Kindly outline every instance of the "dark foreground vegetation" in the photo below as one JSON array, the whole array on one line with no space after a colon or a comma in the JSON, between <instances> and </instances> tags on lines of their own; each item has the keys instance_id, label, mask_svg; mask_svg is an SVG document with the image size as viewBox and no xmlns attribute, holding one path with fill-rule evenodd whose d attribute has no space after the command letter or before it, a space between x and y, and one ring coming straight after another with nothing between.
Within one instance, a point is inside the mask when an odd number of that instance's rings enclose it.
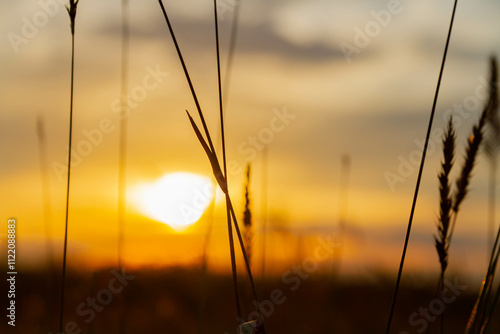
<instances>
[{"instance_id":1,"label":"dark foreground vegetation","mask_svg":"<svg viewBox=\"0 0 500 334\"><path fill-rule=\"evenodd\" d=\"M115 269L109 268L94 272L68 272L66 286L65 333L90 333L99 334L122 333L198 333L223 334L236 332L236 319L234 292L230 275L210 275L205 277L200 270L181 268L128 270L122 275ZM363 278L350 277L336 279L320 274L313 276L302 271L281 277L277 276L258 283L267 333L343 333L384 333L392 295L394 280L376 272ZM460 277L450 273L446 293L442 298L436 299L435 277L405 277L401 290L400 301L395 312L392 333L427 333L426 326L433 325L432 332L438 332L439 313L445 308L445 333L463 333L468 318L477 296L479 286L472 286ZM47 271L19 271L16 283L16 328L9 327L5 318L0 327L0 333L57 333L59 309L59 278L51 278ZM248 285L243 275L240 280L241 295L246 304L242 312L250 318L254 315ZM494 314L488 333L500 333L500 316Z\"/></svg>"}]
</instances>

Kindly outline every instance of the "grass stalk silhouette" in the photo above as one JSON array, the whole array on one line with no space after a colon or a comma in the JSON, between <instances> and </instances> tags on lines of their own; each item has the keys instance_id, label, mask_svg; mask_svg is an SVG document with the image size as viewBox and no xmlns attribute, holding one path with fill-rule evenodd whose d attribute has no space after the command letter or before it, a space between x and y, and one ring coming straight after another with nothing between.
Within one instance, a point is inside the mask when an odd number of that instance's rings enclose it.
<instances>
[{"instance_id":1,"label":"grass stalk silhouette","mask_svg":"<svg viewBox=\"0 0 500 334\"><path fill-rule=\"evenodd\" d=\"M498 299L498 293L491 300L491 295L493 292L493 286L496 268L500 254L500 227L499 227L492 249L487 270L479 292L479 294L468 321L465 333L484 333L487 327L495 306ZM498 105L497 84L497 70L496 61L493 57L490 62L490 95L488 103L484 110L478 125L480 131L476 131L473 135L478 135L483 137L482 131L488 119L492 119L496 113Z\"/></svg>"},{"instance_id":2,"label":"grass stalk silhouette","mask_svg":"<svg viewBox=\"0 0 500 334\"><path fill-rule=\"evenodd\" d=\"M243 214L244 236L247 256L251 266L253 254L253 232L252 215L250 207L250 189L251 165L247 163L246 174L245 172L246 182L244 188L244 210Z\"/></svg>"},{"instance_id":3,"label":"grass stalk silhouette","mask_svg":"<svg viewBox=\"0 0 500 334\"><path fill-rule=\"evenodd\" d=\"M441 269L438 285L438 293L441 294L444 286L445 274L448 264L449 234L452 216L452 212L453 200L451 195L450 172L454 164L455 148L455 143L456 137L452 121L452 117L450 117L447 130L443 139L443 159L441 172L438 175L440 199L440 205L439 216L437 225L438 233L434 238L435 240L435 247L437 251ZM442 312L440 318L440 330L442 334L444 330L444 312Z\"/></svg>"},{"instance_id":4,"label":"grass stalk silhouette","mask_svg":"<svg viewBox=\"0 0 500 334\"><path fill-rule=\"evenodd\" d=\"M492 301L490 298L492 292L496 269L500 255L500 246L499 242L500 238L500 227L499 227L494 244L491 255L488 267L479 292L478 297L470 315L465 332L466 334L479 333L484 333L488 327L490 319L499 298L499 287Z\"/></svg>"},{"instance_id":5,"label":"grass stalk silhouette","mask_svg":"<svg viewBox=\"0 0 500 334\"><path fill-rule=\"evenodd\" d=\"M223 175L220 176L224 178L225 191L224 191L226 202L226 213L228 230L228 234L230 246L230 251L232 270L234 285L236 304L238 319L242 319L242 315L241 306L238 288L238 282L236 266L235 250L230 209L230 203L229 192L227 188L228 177L227 173L226 152L224 116L224 110L222 94L220 59L219 36L218 24L217 5L217 1L213 0L214 8L214 17L215 33L216 49L217 71L218 93L219 104L220 130L222 146ZM220 174L220 171L216 172ZM213 151L214 155L215 151Z\"/></svg>"},{"instance_id":6,"label":"grass stalk silhouette","mask_svg":"<svg viewBox=\"0 0 500 334\"><path fill-rule=\"evenodd\" d=\"M450 21L449 28L445 45L435 93L428 126L418 174L412 203L409 220L407 225L407 229L404 243L399 267L394 291L386 329L386 334L390 333L391 326L396 304L401 279L412 227L413 219L417 201L426 155L436 108L438 96L445 64L452 31L458 0L455 0Z\"/></svg>"},{"instance_id":7,"label":"grass stalk silhouette","mask_svg":"<svg viewBox=\"0 0 500 334\"><path fill-rule=\"evenodd\" d=\"M496 57L493 56L490 58L491 74L496 76L491 79L491 103L491 110L488 115L487 122L487 130L485 134L485 140L483 146L484 151L488 160L489 164L488 197L489 197L488 206L488 227L487 231L488 243L488 249L492 249L493 247L495 236L494 237L495 229L496 215L495 211L496 201L496 190L497 184L496 180L497 168L497 159L500 141L500 121L498 113L499 108L498 101L498 89L497 66Z\"/></svg>"},{"instance_id":8,"label":"grass stalk silhouette","mask_svg":"<svg viewBox=\"0 0 500 334\"><path fill-rule=\"evenodd\" d=\"M440 197L440 212L437 226L438 232L435 238L435 245L441 267L441 272L438 284L438 292L440 296L444 287L445 278L445 274L448 264L449 249L452 239L460 207L468 193L473 170L484 138L483 132L486 122L492 110L493 101L497 98L493 88L496 77L496 68L491 65L490 84L490 95L480 116L478 123L473 126L472 132L469 138L464 159L461 172L455 184L456 189L452 194L449 179L449 175L454 163L455 138L456 138L453 127L452 118L449 119L448 128L443 140L443 152L444 160L442 164L442 171L438 174ZM442 312L440 318L440 332L444 333L444 312Z\"/></svg>"},{"instance_id":9,"label":"grass stalk silhouette","mask_svg":"<svg viewBox=\"0 0 500 334\"><path fill-rule=\"evenodd\" d=\"M70 108L69 131L69 138L68 161L67 176L66 199L64 243L63 254L62 273L60 309L59 332L63 332L64 309L65 303L65 290L66 270L67 248L68 230L69 208L71 172L72 133L73 125L73 108L74 86L74 70L75 48L75 26L77 7L79 0L69 0L69 6L66 7L70 18L71 34L71 72L70 95Z\"/></svg>"},{"instance_id":10,"label":"grass stalk silhouette","mask_svg":"<svg viewBox=\"0 0 500 334\"><path fill-rule=\"evenodd\" d=\"M235 288L235 296L237 300L238 323L242 323L241 309L239 305L239 294L237 290L237 280L234 249L234 241L232 237L232 227L233 223L236 232L251 285L253 294L257 307L257 311L259 315L260 330L264 333L263 320L252 274L247 257L243 240L238 224L234 208L232 204L227 185L227 176L226 172L224 122L223 119L222 94L220 79L220 61L218 47L218 24L216 3L214 0L214 7L216 31L217 37L216 37L218 61L218 79L221 130L221 134L223 150L223 161L224 173L217 155L204 116L181 51L178 44L171 24L164 6L162 0L158 0L179 58L202 124L206 140L200 131L196 123L187 110L186 113L195 133L211 164L214 176L219 186L224 193L226 198L226 205L228 220L228 228L233 276Z\"/></svg>"},{"instance_id":11,"label":"grass stalk silhouette","mask_svg":"<svg viewBox=\"0 0 500 334\"><path fill-rule=\"evenodd\" d=\"M489 107L489 102L483 111L478 124L474 125L473 129L468 141L468 145L466 150L465 159L460 176L456 182L456 186L457 190L455 191L452 209L453 211L453 218L448 238L448 242L451 242L456 223L457 217L460 207L468 192L468 189L472 175L472 171L474 167L482 140L483 140L483 131Z\"/></svg>"},{"instance_id":12,"label":"grass stalk silhouette","mask_svg":"<svg viewBox=\"0 0 500 334\"><path fill-rule=\"evenodd\" d=\"M451 117L450 117L447 130L443 139L443 155L444 159L442 163L442 169L438 176L439 183L440 203L440 210L437 228L438 228L438 233L435 237L435 244L439 259L442 274L443 276L448 264L448 255L449 243L448 239L451 222L453 201L451 195L451 186L449 180L449 175L454 163L455 147L455 143L456 137Z\"/></svg>"},{"instance_id":13,"label":"grass stalk silhouette","mask_svg":"<svg viewBox=\"0 0 500 334\"><path fill-rule=\"evenodd\" d=\"M496 188L497 156L500 142L500 121L498 112L499 108L498 91L498 69L496 57L492 56L490 60L491 72L490 92L491 96L490 100L491 108L487 118L488 130L485 137L484 150L490 164L489 194L488 227L488 235L489 249L492 249L490 260L490 266L492 262L491 260L498 262L498 258L500 254L499 242L500 234L500 227L498 227L498 231L495 238L494 233L495 224ZM486 332L490 323L491 317L498 302L500 295L500 285L498 285L494 298L488 305L481 328L482 332ZM494 270L492 267L490 270Z\"/></svg>"},{"instance_id":14,"label":"grass stalk silhouette","mask_svg":"<svg viewBox=\"0 0 500 334\"><path fill-rule=\"evenodd\" d=\"M206 305L206 297L209 283L207 275L208 265L208 248L210 243L214 218L215 202L215 197L209 208L210 214L208 220L207 228L203 245L202 256L202 289L200 297L200 303L198 321L198 332L203 333L205 329L203 325L203 321ZM230 37L230 44L228 53L228 57L223 84L223 91L222 95L223 101L223 108L222 112L224 118L226 115L227 105L233 61L235 52L235 48L237 36L240 7L240 0L237 0L236 8L233 12L233 16ZM217 145L219 147L220 135L220 130L218 138ZM214 190L217 185L215 181L214 186Z\"/></svg>"}]
</instances>

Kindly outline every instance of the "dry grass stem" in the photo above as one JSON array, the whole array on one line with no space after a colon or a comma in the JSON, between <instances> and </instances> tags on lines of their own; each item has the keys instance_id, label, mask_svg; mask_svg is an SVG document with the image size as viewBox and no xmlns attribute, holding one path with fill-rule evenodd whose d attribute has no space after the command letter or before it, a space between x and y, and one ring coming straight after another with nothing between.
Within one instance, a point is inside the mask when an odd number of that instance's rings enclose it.
<instances>
[{"instance_id":1,"label":"dry grass stem","mask_svg":"<svg viewBox=\"0 0 500 334\"><path fill-rule=\"evenodd\" d=\"M226 160L225 155L225 144L221 84L220 79L220 66L218 40L218 34L217 11L216 1L214 1L214 7L216 34L217 63L220 112L221 131L223 154L223 163L224 173L218 158L200 105L185 62L178 44L172 27L162 0L158 0L161 8L179 57L202 123L205 132L206 140L188 111L186 110L188 117L193 129L209 160L215 177L226 198L226 204L228 223L228 229L232 268L237 308L238 320L241 324L242 319L240 306L236 271L232 226L233 223L235 229L243 256L248 275L252 288L254 299L258 301L257 295L254 282L244 244L242 236L238 226L236 215L230 197L227 185ZM257 303L257 310L259 317L262 332L265 332L263 326L263 316L258 302Z\"/></svg>"},{"instance_id":2,"label":"dry grass stem","mask_svg":"<svg viewBox=\"0 0 500 334\"><path fill-rule=\"evenodd\" d=\"M489 164L488 197L489 197L488 206L488 225L487 229L488 249L493 249L496 219L496 195L497 183L496 179L497 169L497 158L500 141L500 121L498 111L499 102L498 99L498 89L497 66L496 58L492 56L490 60L491 72L491 99L490 97L491 108L486 121L487 129L484 140L483 149L488 160Z\"/></svg>"},{"instance_id":3,"label":"dry grass stem","mask_svg":"<svg viewBox=\"0 0 500 334\"><path fill-rule=\"evenodd\" d=\"M457 190L454 196L453 212L458 213L460 206L467 194L469 185L479 148L483 138L483 130L487 113L489 107L487 106L483 111L478 124L474 125L473 129L468 141L468 145L466 151L464 164L459 178L456 183Z\"/></svg>"},{"instance_id":4,"label":"dry grass stem","mask_svg":"<svg viewBox=\"0 0 500 334\"><path fill-rule=\"evenodd\" d=\"M243 222L245 230L244 231L244 237L246 249L247 257L251 265L252 260L253 246L253 234L252 219L252 215L250 207L250 196L249 191L250 183L251 167L248 163L246 171L246 181L244 195L245 203L243 215Z\"/></svg>"},{"instance_id":5,"label":"dry grass stem","mask_svg":"<svg viewBox=\"0 0 500 334\"><path fill-rule=\"evenodd\" d=\"M72 134L73 124L73 107L74 85L74 70L75 48L75 24L77 9L77 7L79 0L70 0L70 6L66 7L70 17L71 29L71 49L72 47L71 56L71 72L70 95L70 109L69 132L68 157L67 179L66 198L65 225L62 272L60 311L59 332L63 332L64 309L65 303L65 291L66 269L67 248L68 232L69 208L70 189L71 171Z\"/></svg>"},{"instance_id":6,"label":"dry grass stem","mask_svg":"<svg viewBox=\"0 0 500 334\"><path fill-rule=\"evenodd\" d=\"M458 0L455 0L451 16L448 32L439 73L432 107L429 120L424 147L418 174L413 198L404 242L395 286L385 333L389 334L391 327L401 280L410 236L412 228L414 214L418 197L421 180L425 163L425 159L433 123L440 87L445 65L455 16Z\"/></svg>"},{"instance_id":7,"label":"dry grass stem","mask_svg":"<svg viewBox=\"0 0 500 334\"><path fill-rule=\"evenodd\" d=\"M452 209L451 186L449 180L449 175L454 162L455 146L455 141L456 137L451 116L450 118L446 134L443 139L443 154L444 158L441 171L438 176L439 182L440 204L440 212L437 226L438 230L438 234L435 237L435 245L441 266L441 271L443 276L448 264L448 251L449 247L448 236L452 213Z\"/></svg>"},{"instance_id":8,"label":"dry grass stem","mask_svg":"<svg viewBox=\"0 0 500 334\"><path fill-rule=\"evenodd\" d=\"M483 329L486 328L492 311L488 311L488 307L492 302L490 299L494 277L499 256L499 249L498 249L500 233L499 229L492 251L488 267L477 299L468 321L465 333L483 333ZM483 129L487 120L493 118L492 113L498 107L497 87L497 72L496 61L492 60L490 74L490 94L488 102L482 113L479 123L473 128L473 136L469 142L469 146L467 150L467 159L474 159L469 157L469 154L476 153L483 137ZM463 170L461 179L466 177ZM464 165L464 170L467 168ZM470 164L473 166L473 162Z\"/></svg>"}]
</instances>

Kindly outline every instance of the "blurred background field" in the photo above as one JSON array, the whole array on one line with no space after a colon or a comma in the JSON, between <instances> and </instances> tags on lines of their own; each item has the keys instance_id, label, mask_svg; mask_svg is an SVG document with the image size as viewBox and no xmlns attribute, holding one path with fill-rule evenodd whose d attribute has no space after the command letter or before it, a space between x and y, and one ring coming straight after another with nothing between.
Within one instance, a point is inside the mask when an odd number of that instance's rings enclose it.
<instances>
[{"instance_id":1,"label":"blurred background field","mask_svg":"<svg viewBox=\"0 0 500 334\"><path fill-rule=\"evenodd\" d=\"M104 306L102 312L96 312L95 318L89 325L85 321L90 315L78 313L77 308L80 303L85 303L87 298L96 298L101 289L107 289L109 281L114 277L111 272L112 268L103 269L97 272L70 272L68 279L68 297L66 322L74 321L82 333L119 333L120 324L124 325L125 333L235 333L235 314L232 281L228 275L210 275L203 279L200 270L193 268L145 269L126 271L135 277L120 295L115 295L109 305ZM286 283L278 276L270 277L259 283L259 292L263 299L270 299L272 290L280 289L283 293L283 303L269 308L269 315L266 319L266 329L271 333L346 333L384 333L393 287L393 279L376 271L362 278L358 276L335 280L317 272L304 279L295 291L290 290L295 284ZM20 293L17 298L19 305L16 329L7 328L5 322L1 323L2 332L13 333L56 333L57 315L57 298L58 290L50 292L57 280L47 281L47 272L29 271L18 276L18 286ZM409 321L410 316L421 308L427 308L434 295L435 278L411 276L403 285L393 327L394 333L422 333L422 316L416 317L413 327ZM462 332L479 288L459 279L458 284L468 286L454 302L446 305L446 332L451 333ZM497 316L493 320L490 331L494 333L500 330L500 322ZM247 315L254 310L248 302L243 313ZM126 302L123 311L120 302ZM457 276L450 274L450 280Z\"/></svg>"}]
</instances>

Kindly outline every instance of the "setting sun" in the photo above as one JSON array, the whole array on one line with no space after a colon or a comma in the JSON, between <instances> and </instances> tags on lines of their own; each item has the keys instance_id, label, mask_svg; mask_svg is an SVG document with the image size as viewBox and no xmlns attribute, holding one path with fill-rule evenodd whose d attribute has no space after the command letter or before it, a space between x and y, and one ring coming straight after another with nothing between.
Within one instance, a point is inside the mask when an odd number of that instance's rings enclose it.
<instances>
[{"instance_id":1,"label":"setting sun","mask_svg":"<svg viewBox=\"0 0 500 334\"><path fill-rule=\"evenodd\" d=\"M207 208L214 197L214 188L210 179L207 177L195 174L183 172L169 173L156 181L138 186L133 193L133 199L143 214L153 219L166 224L177 231L182 231L198 221Z\"/></svg>"}]
</instances>

